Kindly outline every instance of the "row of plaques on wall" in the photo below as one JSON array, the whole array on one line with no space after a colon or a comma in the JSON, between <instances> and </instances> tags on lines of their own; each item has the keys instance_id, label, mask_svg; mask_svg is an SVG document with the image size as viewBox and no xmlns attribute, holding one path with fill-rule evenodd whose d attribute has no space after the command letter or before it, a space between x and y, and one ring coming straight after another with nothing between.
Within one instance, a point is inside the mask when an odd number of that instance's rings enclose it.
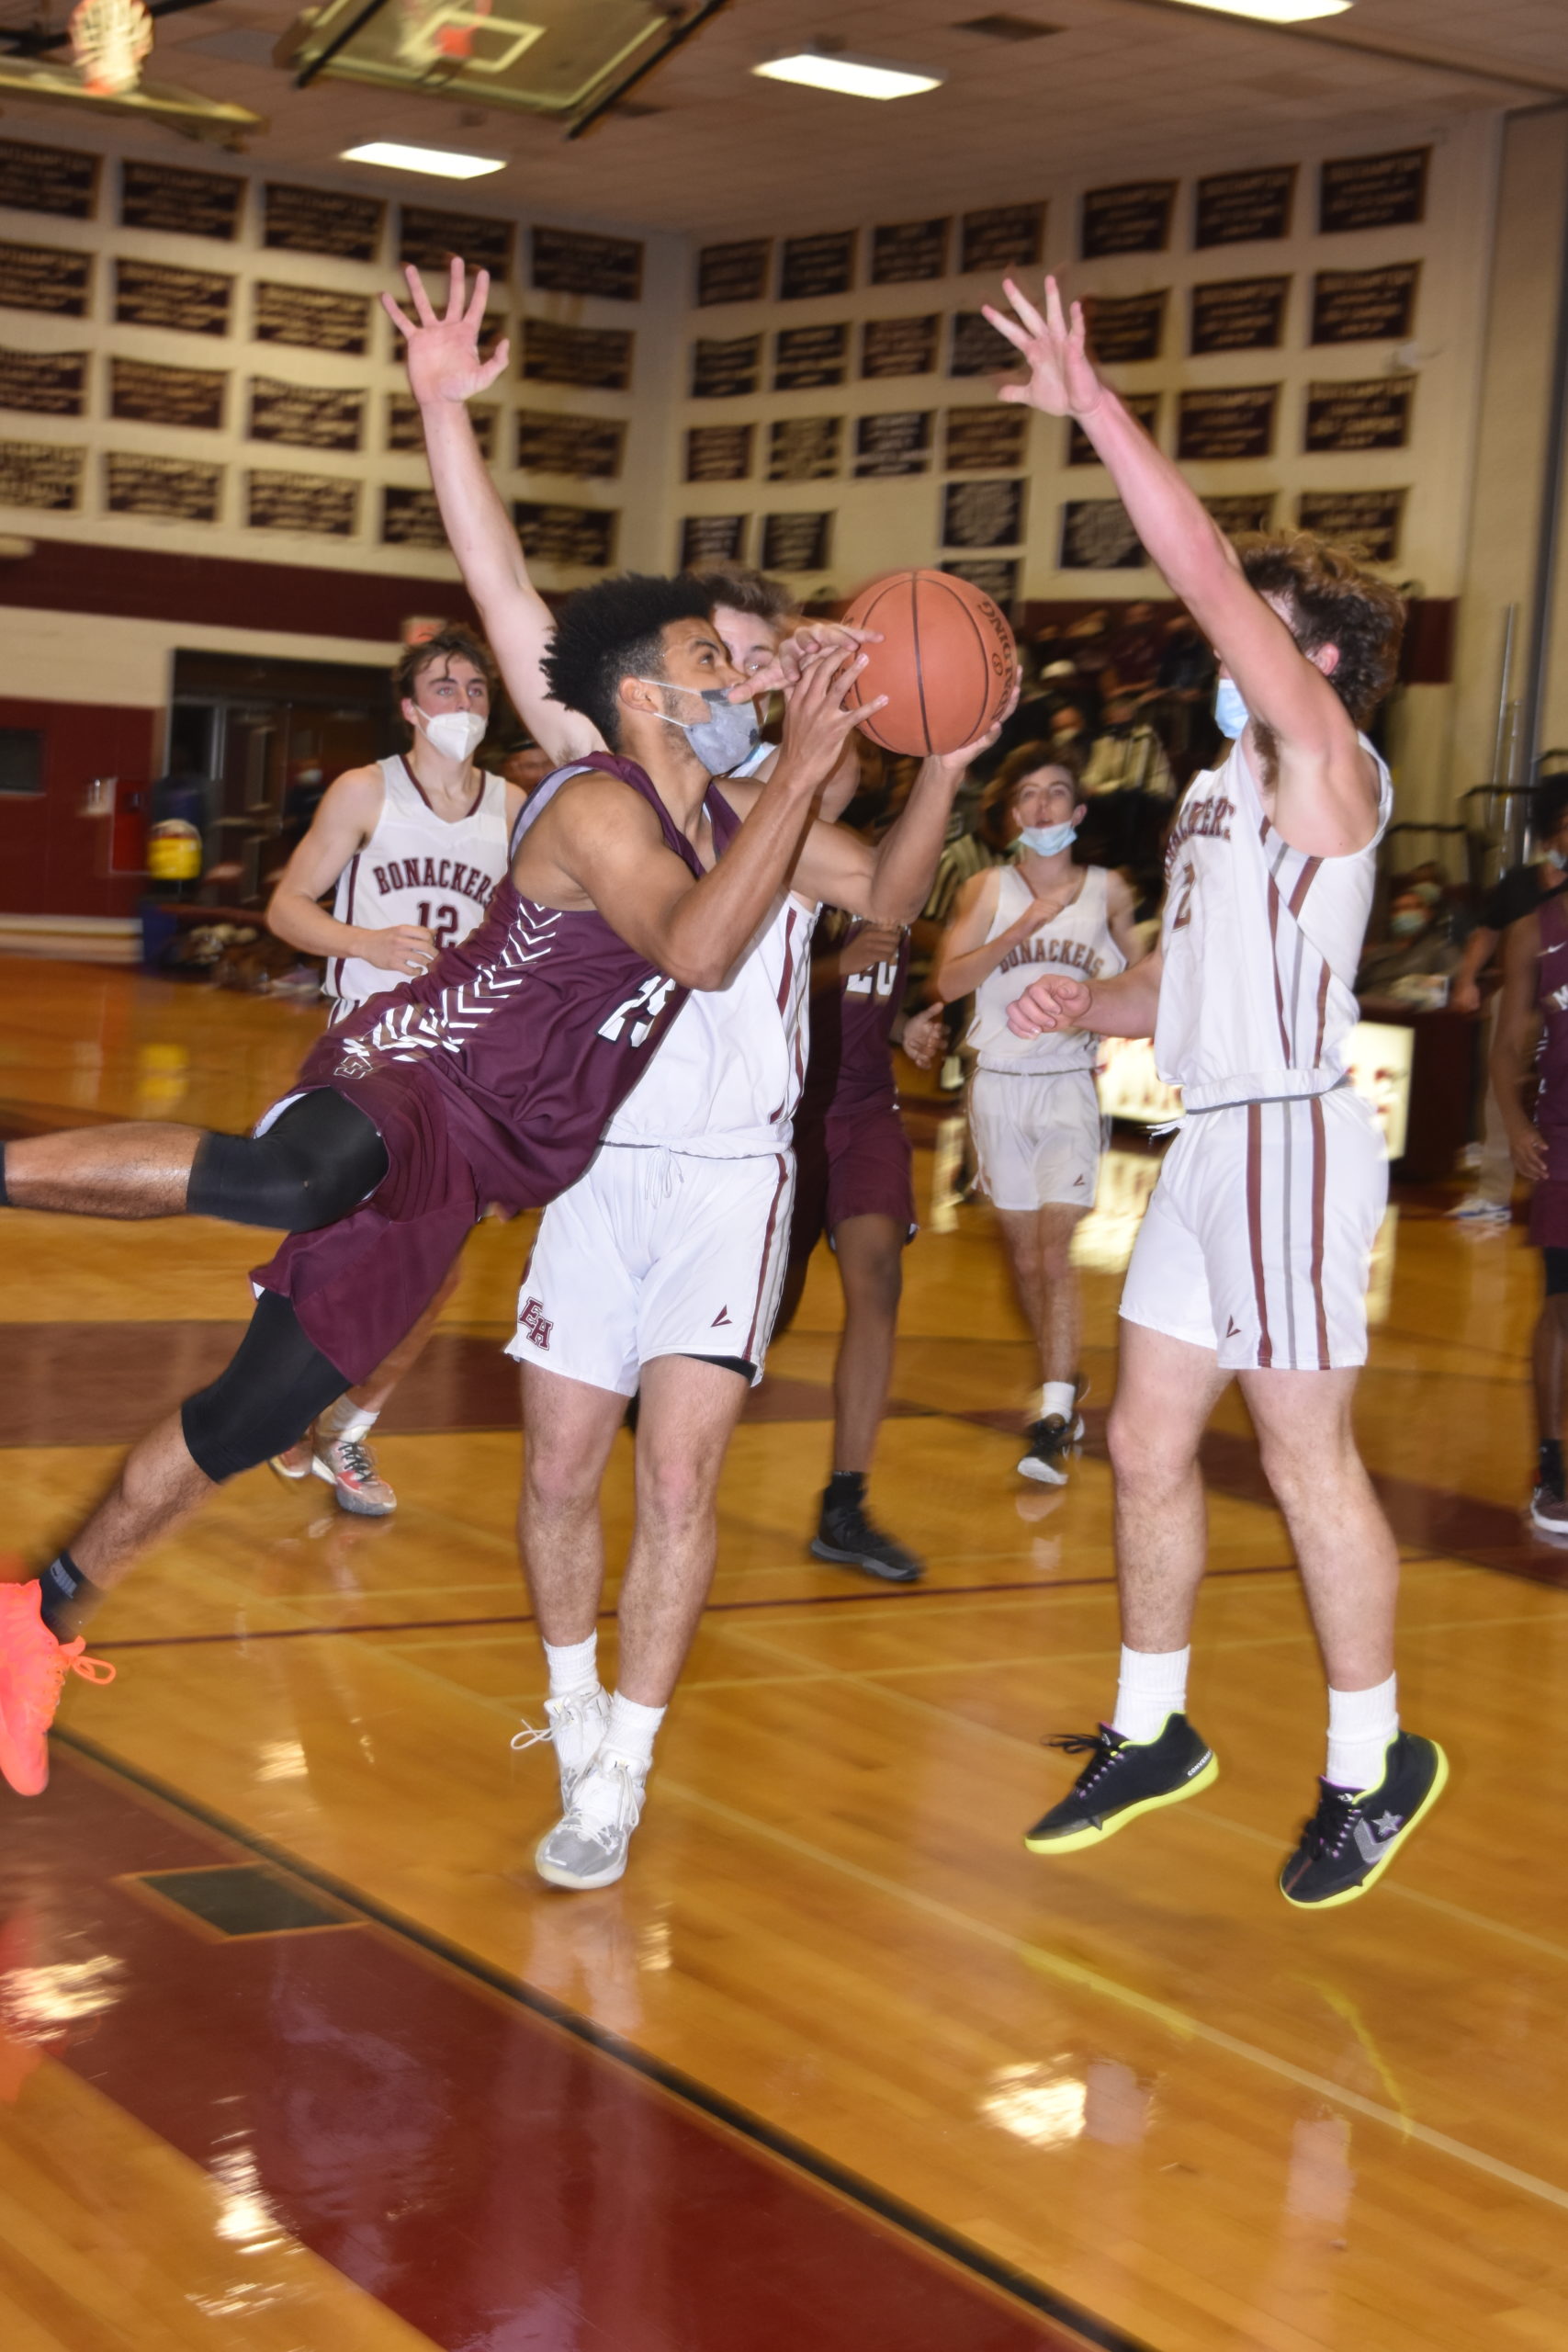
<instances>
[{"instance_id":1,"label":"row of plaques on wall","mask_svg":"<svg viewBox=\"0 0 1568 2352\"><path fill-rule=\"evenodd\" d=\"M234 243L240 236L252 182L243 176L126 158L118 167L118 224L123 228ZM387 205L378 197L267 180L260 185L259 242L264 248L371 264L383 262ZM528 229L529 280L534 289L637 301L643 291L644 242L536 224ZM0 139L0 208L78 220L97 218L103 158L86 152ZM444 270L454 254L503 281L513 274L514 230L511 220L400 203L394 260L423 269Z\"/></svg>"},{"instance_id":2,"label":"row of plaques on wall","mask_svg":"<svg viewBox=\"0 0 1568 2352\"><path fill-rule=\"evenodd\" d=\"M693 346L689 393L694 399L745 397L761 391L765 372L773 393L830 388L849 381L853 355L861 380L937 372L946 324L943 313L782 328L773 334L771 369L765 370L762 332L723 339L697 338ZM1414 332L1420 263L1410 262L1365 270L1326 270L1314 274L1309 343L1314 346L1409 338ZM1193 356L1281 346L1291 280L1285 277L1216 282L1190 288L1188 353ZM1089 297L1085 302L1091 348L1103 365L1120 365L1157 359L1163 356L1169 288L1125 297ZM1018 366L1017 352L978 311L953 315L944 372L965 379Z\"/></svg>"},{"instance_id":3,"label":"row of plaques on wall","mask_svg":"<svg viewBox=\"0 0 1568 2352\"><path fill-rule=\"evenodd\" d=\"M990 208L958 217L947 216L873 227L866 234L865 282L873 286L939 280L947 277L1038 266L1043 254L1046 206L1041 202ZM779 240L759 237L701 247L697 257L696 300L699 307L765 300L814 300L851 292L858 282L862 232L850 230ZM1420 147L1324 162L1319 170L1317 231L1328 234L1417 223L1425 219L1429 148ZM1289 164L1209 175L1195 183L1191 243L1196 249L1286 239L1292 231L1298 166ZM1179 185L1175 179L1147 179L1091 189L1080 200L1077 251L1082 259L1169 250Z\"/></svg>"}]
</instances>

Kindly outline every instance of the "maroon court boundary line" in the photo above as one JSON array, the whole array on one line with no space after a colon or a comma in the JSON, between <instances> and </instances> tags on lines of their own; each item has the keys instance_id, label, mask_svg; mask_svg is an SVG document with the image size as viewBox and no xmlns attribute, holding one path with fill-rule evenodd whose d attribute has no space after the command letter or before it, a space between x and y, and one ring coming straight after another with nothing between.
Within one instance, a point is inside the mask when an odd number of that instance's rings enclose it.
<instances>
[{"instance_id":1,"label":"maroon court boundary line","mask_svg":"<svg viewBox=\"0 0 1568 2352\"><path fill-rule=\"evenodd\" d=\"M134 1790L358 1913L425 1959L443 1965L564 2032L890 2227L1098 2352L1156 2352L1146 2340L1133 2336L970 2239L668 2062L408 1916L138 1767L128 1764L99 1743L73 1731L57 1729L52 1736L75 1755ZM1076 2352L1065 2340L1060 2352Z\"/></svg>"}]
</instances>

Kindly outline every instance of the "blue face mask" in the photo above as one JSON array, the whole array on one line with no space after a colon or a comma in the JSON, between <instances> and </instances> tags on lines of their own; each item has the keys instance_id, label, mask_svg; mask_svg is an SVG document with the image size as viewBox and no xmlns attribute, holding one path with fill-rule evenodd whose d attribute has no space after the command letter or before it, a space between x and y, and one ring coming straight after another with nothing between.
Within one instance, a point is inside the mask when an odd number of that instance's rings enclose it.
<instances>
[{"instance_id":1,"label":"blue face mask","mask_svg":"<svg viewBox=\"0 0 1568 2352\"><path fill-rule=\"evenodd\" d=\"M670 687L667 681L637 680L641 683L659 685L664 690L692 695L705 701L711 715L703 721L688 724L657 713L667 723L682 727L695 754L712 776L730 774L756 747L761 740L754 702L733 704L727 700L727 688L700 690L687 687Z\"/></svg>"},{"instance_id":2,"label":"blue face mask","mask_svg":"<svg viewBox=\"0 0 1568 2352\"><path fill-rule=\"evenodd\" d=\"M1223 734L1233 741L1240 737L1247 725L1250 714L1235 684L1226 677L1217 680L1213 704L1214 718Z\"/></svg>"},{"instance_id":3,"label":"blue face mask","mask_svg":"<svg viewBox=\"0 0 1568 2352\"><path fill-rule=\"evenodd\" d=\"M1069 820L1059 824L1046 827L1035 826L1021 828L1017 837L1020 843L1026 851L1041 856L1051 856L1068 849L1075 839L1077 829L1075 821Z\"/></svg>"}]
</instances>

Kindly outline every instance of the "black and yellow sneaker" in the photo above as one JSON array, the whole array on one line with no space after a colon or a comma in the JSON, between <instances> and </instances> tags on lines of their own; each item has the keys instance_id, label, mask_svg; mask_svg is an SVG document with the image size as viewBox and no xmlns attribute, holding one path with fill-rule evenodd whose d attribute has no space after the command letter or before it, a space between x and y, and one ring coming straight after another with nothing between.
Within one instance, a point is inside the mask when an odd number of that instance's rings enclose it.
<instances>
[{"instance_id":1,"label":"black and yellow sneaker","mask_svg":"<svg viewBox=\"0 0 1568 2352\"><path fill-rule=\"evenodd\" d=\"M1089 1758L1068 1795L1053 1807L1024 1835L1025 1847L1036 1853L1072 1852L1099 1843L1143 1814L1180 1802L1210 1787L1218 1776L1218 1761L1183 1713L1171 1713L1155 1741L1132 1743L1103 1724L1097 1734L1056 1736L1044 1743L1069 1754L1088 1753Z\"/></svg>"},{"instance_id":2,"label":"black and yellow sneaker","mask_svg":"<svg viewBox=\"0 0 1568 2352\"><path fill-rule=\"evenodd\" d=\"M1357 1900L1374 1883L1419 1821L1425 1816L1446 1785L1449 1767L1444 1751L1433 1741L1401 1731L1388 1746L1382 1780L1375 1788L1359 1793L1321 1781L1318 1810L1304 1826L1298 1847L1282 1866L1279 1883L1285 1898L1297 1907L1331 1908Z\"/></svg>"}]
</instances>

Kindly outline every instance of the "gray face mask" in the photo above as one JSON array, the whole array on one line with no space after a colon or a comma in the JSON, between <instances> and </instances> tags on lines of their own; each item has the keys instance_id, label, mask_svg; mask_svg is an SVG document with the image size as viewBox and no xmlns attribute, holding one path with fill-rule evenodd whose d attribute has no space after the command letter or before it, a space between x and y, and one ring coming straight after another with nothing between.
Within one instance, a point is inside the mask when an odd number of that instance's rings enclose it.
<instances>
[{"instance_id":1,"label":"gray face mask","mask_svg":"<svg viewBox=\"0 0 1568 2352\"><path fill-rule=\"evenodd\" d=\"M712 776L730 774L754 750L761 739L754 702L733 704L727 700L727 688L701 689L670 685L668 681L637 680L665 691L690 695L701 699L708 706L710 716L703 721L688 724L671 718L662 712L655 714L666 723L682 728L698 759Z\"/></svg>"}]
</instances>

